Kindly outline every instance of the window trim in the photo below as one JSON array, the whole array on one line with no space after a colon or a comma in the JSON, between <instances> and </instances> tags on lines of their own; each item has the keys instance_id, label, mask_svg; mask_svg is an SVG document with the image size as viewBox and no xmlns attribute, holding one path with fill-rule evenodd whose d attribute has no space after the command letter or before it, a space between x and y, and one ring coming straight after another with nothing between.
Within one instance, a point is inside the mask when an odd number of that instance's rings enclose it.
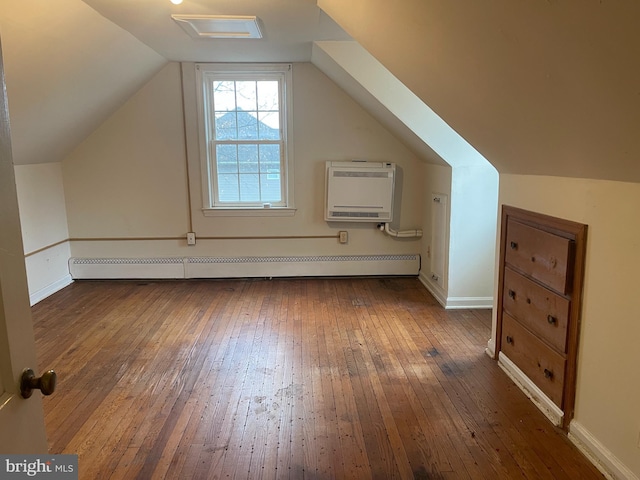
<instances>
[{"instance_id":1,"label":"window trim","mask_svg":"<svg viewBox=\"0 0 640 480\"><path fill-rule=\"evenodd\" d=\"M229 64L195 63L198 124L199 149L202 190L202 211L205 216L291 216L295 214L293 180L293 147L292 132L293 128L292 111L292 64ZM252 75L259 76L264 73L269 74L277 73L282 76L282 98L281 102L283 155L281 173L285 178L282 182L283 206L245 205L230 206L214 204L215 187L211 162L214 161L210 150L212 126L208 100L209 94L205 80L218 74L228 75L233 74L240 76Z\"/></svg>"}]
</instances>

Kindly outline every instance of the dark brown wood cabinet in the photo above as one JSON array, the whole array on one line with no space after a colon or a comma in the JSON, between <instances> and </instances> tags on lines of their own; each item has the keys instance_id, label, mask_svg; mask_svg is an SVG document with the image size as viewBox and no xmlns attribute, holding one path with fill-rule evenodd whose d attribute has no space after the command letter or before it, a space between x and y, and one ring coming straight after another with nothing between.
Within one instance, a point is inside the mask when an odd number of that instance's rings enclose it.
<instances>
[{"instance_id":1,"label":"dark brown wood cabinet","mask_svg":"<svg viewBox=\"0 0 640 480\"><path fill-rule=\"evenodd\" d=\"M502 206L496 340L496 359L520 387L545 411L544 405L555 405L548 409L560 414L548 416L566 430L573 415L575 399L577 358L587 226L582 224L508 206ZM549 400L541 399L537 389Z\"/></svg>"}]
</instances>

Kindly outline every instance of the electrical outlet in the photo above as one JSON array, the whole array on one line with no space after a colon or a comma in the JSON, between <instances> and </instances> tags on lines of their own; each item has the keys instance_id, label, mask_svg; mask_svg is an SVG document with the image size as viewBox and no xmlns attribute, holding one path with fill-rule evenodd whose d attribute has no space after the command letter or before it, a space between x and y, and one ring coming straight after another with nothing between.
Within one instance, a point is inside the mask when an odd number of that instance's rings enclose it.
<instances>
[{"instance_id":1,"label":"electrical outlet","mask_svg":"<svg viewBox=\"0 0 640 480\"><path fill-rule=\"evenodd\" d=\"M191 246L196 245L196 237L194 232L188 232L187 235L187 244Z\"/></svg>"},{"instance_id":2,"label":"electrical outlet","mask_svg":"<svg viewBox=\"0 0 640 480\"><path fill-rule=\"evenodd\" d=\"M344 244L348 243L348 232L346 231L340 231L339 234L339 243Z\"/></svg>"}]
</instances>

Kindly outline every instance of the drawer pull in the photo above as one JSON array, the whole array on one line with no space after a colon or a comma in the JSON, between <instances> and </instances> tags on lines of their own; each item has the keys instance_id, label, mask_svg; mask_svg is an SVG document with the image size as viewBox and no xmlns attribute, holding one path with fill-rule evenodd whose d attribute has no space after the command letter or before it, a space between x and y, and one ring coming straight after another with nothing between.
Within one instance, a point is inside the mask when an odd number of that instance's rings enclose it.
<instances>
[{"instance_id":1,"label":"drawer pull","mask_svg":"<svg viewBox=\"0 0 640 480\"><path fill-rule=\"evenodd\" d=\"M506 342L509 344L513 344L513 338L510 336L506 336Z\"/></svg>"},{"instance_id":2,"label":"drawer pull","mask_svg":"<svg viewBox=\"0 0 640 480\"><path fill-rule=\"evenodd\" d=\"M508 295L511 299L515 299L516 293L514 290L510 290L508 291Z\"/></svg>"},{"instance_id":3,"label":"drawer pull","mask_svg":"<svg viewBox=\"0 0 640 480\"><path fill-rule=\"evenodd\" d=\"M553 316L552 315L548 315L547 318L548 323L552 325L556 324L557 323L557 319Z\"/></svg>"},{"instance_id":4,"label":"drawer pull","mask_svg":"<svg viewBox=\"0 0 640 480\"><path fill-rule=\"evenodd\" d=\"M553 372L545 368L544 370L544 374L545 378L550 379L553 377Z\"/></svg>"},{"instance_id":5,"label":"drawer pull","mask_svg":"<svg viewBox=\"0 0 640 480\"><path fill-rule=\"evenodd\" d=\"M514 250L516 250L518 247L518 243L513 241L511 241L510 244L510 248Z\"/></svg>"}]
</instances>

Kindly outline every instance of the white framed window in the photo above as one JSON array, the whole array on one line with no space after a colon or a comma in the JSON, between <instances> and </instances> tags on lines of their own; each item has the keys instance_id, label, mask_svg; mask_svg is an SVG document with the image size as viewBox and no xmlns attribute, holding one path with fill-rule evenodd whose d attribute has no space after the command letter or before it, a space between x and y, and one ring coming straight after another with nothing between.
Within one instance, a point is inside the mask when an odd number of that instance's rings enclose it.
<instances>
[{"instance_id":1,"label":"white framed window","mask_svg":"<svg viewBox=\"0 0 640 480\"><path fill-rule=\"evenodd\" d=\"M291 64L196 64L196 74L198 98L200 149L203 185L203 210L206 215L293 215L293 176L291 138Z\"/></svg>"}]
</instances>

